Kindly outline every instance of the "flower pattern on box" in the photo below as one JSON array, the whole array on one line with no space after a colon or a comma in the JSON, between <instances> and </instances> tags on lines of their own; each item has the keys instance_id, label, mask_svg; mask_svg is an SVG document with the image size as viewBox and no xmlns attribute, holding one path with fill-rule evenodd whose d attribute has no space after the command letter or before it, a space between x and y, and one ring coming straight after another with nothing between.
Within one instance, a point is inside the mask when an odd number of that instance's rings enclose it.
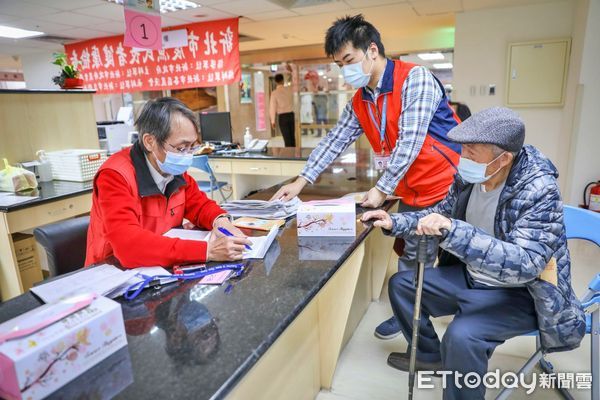
<instances>
[{"instance_id":1,"label":"flower pattern on box","mask_svg":"<svg viewBox=\"0 0 600 400\"><path fill-rule=\"evenodd\" d=\"M50 352L46 351L39 354L38 359L38 365L35 371L26 370L27 379L23 388L20 389L22 393L37 385L44 385L53 380L57 380L56 374L58 373L57 365L62 364L67 365L76 361L80 353L85 351L86 347L90 345L88 338L90 332L88 328L82 328L71 337L68 346L64 341L60 341ZM29 340L29 347L37 345L34 340Z\"/></svg>"}]
</instances>

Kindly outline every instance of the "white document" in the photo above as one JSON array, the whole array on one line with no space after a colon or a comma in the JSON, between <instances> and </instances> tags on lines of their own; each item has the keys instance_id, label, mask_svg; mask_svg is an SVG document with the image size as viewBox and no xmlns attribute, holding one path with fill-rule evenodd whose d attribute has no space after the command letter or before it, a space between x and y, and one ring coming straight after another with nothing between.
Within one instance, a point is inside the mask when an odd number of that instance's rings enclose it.
<instances>
[{"instance_id":1,"label":"white document","mask_svg":"<svg viewBox=\"0 0 600 400\"><path fill-rule=\"evenodd\" d=\"M40 196L27 196L17 195L12 192L0 192L0 206L10 206L30 201L39 197Z\"/></svg>"},{"instance_id":2,"label":"white document","mask_svg":"<svg viewBox=\"0 0 600 400\"><path fill-rule=\"evenodd\" d=\"M124 284L136 274L136 270L129 270L123 271L112 265L104 264L97 267L87 268L80 272L75 273L32 288L31 291L47 303L51 302L55 302L73 295L87 293L95 293L101 296L110 293L116 288Z\"/></svg>"},{"instance_id":3,"label":"white document","mask_svg":"<svg viewBox=\"0 0 600 400\"><path fill-rule=\"evenodd\" d=\"M250 246L252 250L245 249L243 255L243 259L260 259L264 258L267 251L277 235L278 231L278 227L274 225L266 236L254 237L247 237L252 243ZM172 229L164 234L164 236L186 240L209 241L212 231L189 230L180 229Z\"/></svg>"},{"instance_id":4,"label":"white document","mask_svg":"<svg viewBox=\"0 0 600 400\"><path fill-rule=\"evenodd\" d=\"M163 235L163 236L188 240L207 241L210 239L211 231L196 230L182 229L171 229Z\"/></svg>"},{"instance_id":5,"label":"white document","mask_svg":"<svg viewBox=\"0 0 600 400\"><path fill-rule=\"evenodd\" d=\"M161 286L162 285L173 282L178 279L165 269L161 267L139 267L131 270L134 274L127 281L115 288L107 294L107 297L114 298L118 297L126 293L125 292L130 286L143 281L148 277L161 276L169 276L164 278L159 278Z\"/></svg>"},{"instance_id":6,"label":"white document","mask_svg":"<svg viewBox=\"0 0 600 400\"><path fill-rule=\"evenodd\" d=\"M254 237L247 238L252 242L251 246L252 250L244 250L243 259L260 259L264 258L269 248L275 239L277 235L278 231L278 227L275 226L274 225L266 236Z\"/></svg>"}]
</instances>

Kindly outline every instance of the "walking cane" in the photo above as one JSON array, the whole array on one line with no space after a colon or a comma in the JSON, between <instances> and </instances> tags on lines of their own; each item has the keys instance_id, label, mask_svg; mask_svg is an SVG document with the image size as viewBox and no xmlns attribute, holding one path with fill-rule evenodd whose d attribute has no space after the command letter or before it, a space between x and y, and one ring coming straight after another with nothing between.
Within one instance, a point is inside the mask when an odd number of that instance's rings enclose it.
<instances>
[{"instance_id":1,"label":"walking cane","mask_svg":"<svg viewBox=\"0 0 600 400\"><path fill-rule=\"evenodd\" d=\"M428 260L428 244L430 240L435 240L433 237L422 235L419 240L417 248L417 261L418 265L414 277L414 284L416 289L413 317L411 349L409 363L409 400L412 400L414 387L416 363L416 357L419 333L421 312L421 301L423 286L423 278L425 266Z\"/></svg>"},{"instance_id":2,"label":"walking cane","mask_svg":"<svg viewBox=\"0 0 600 400\"><path fill-rule=\"evenodd\" d=\"M414 284L416 288L415 299L413 314L412 334L410 358L409 363L409 400L413 400L413 393L415 377L416 361L416 356L418 341L420 324L421 308L421 300L423 284L423 277L425 266L427 259L428 236L422 235L419 240L417 250L417 263L418 263L414 278Z\"/></svg>"}]
</instances>

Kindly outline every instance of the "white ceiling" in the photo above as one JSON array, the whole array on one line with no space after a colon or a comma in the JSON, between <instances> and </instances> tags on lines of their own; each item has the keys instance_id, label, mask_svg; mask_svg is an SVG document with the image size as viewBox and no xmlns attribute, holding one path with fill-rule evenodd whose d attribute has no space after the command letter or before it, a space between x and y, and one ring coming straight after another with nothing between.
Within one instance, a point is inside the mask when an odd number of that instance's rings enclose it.
<instances>
[{"instance_id":1,"label":"white ceiling","mask_svg":"<svg viewBox=\"0 0 600 400\"><path fill-rule=\"evenodd\" d=\"M268 0L195 0L201 7L167 14L162 17L163 27L241 16L239 32L259 39L240 43L241 51L304 45L321 44L326 30L334 19L349 14L363 13L367 19L375 24L382 34L384 42L391 51L410 51L453 46L454 13L484 8L493 8L556 1L552 0L334 0L326 4L288 9ZM27 29L40 30L49 35L63 36L78 40L122 34L124 29L122 6L102 0L0 0L0 24ZM60 49L62 45L33 39L17 40L0 38L0 69L8 67L1 60L10 60L11 56Z\"/></svg>"}]
</instances>

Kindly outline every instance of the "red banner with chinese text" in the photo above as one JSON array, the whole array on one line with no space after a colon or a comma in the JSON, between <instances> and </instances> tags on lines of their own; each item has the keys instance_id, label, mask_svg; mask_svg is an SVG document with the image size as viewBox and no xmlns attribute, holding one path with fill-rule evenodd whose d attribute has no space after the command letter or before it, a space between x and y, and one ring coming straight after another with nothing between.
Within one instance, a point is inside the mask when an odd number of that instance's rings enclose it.
<instances>
[{"instance_id":1,"label":"red banner with chinese text","mask_svg":"<svg viewBox=\"0 0 600 400\"><path fill-rule=\"evenodd\" d=\"M87 89L94 89L100 94L156 90L219 86L240 82L239 42L238 37L238 18L191 24L166 28L162 31L186 29L188 42L187 46L158 50L135 49L123 46L123 35L94 39L65 45L65 51L71 62L78 62L81 75Z\"/></svg>"}]
</instances>

